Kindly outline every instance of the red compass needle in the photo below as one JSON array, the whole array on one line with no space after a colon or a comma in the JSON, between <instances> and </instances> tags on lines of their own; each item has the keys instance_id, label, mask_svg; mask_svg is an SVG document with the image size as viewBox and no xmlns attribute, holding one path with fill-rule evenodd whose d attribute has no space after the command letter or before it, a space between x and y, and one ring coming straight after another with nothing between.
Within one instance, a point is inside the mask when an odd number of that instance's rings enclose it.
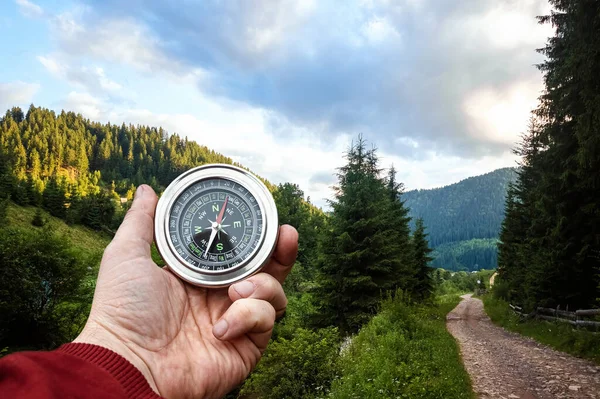
<instances>
[{"instance_id":1,"label":"red compass needle","mask_svg":"<svg viewBox=\"0 0 600 399\"><path fill-rule=\"evenodd\" d=\"M219 214L216 220L217 225L218 224L221 224L224 213L228 202L228 196L226 196L226 197Z\"/></svg>"}]
</instances>

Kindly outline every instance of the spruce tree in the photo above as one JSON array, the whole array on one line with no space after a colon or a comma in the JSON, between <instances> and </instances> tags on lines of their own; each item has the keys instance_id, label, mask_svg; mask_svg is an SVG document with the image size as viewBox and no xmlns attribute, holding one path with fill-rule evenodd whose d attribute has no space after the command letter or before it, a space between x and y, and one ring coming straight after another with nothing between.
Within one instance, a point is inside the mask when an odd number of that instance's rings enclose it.
<instances>
[{"instance_id":1,"label":"spruce tree","mask_svg":"<svg viewBox=\"0 0 600 399\"><path fill-rule=\"evenodd\" d=\"M409 223L411 219L408 215L409 211L402 199L402 195L404 190L404 185L396 180L396 170L392 164L388 172L386 183L388 197L390 202L390 214L393 224L392 226L396 232L399 250L397 266L394 277L396 287L414 295L418 282L417 271L414 262L413 248L411 244L410 229Z\"/></svg>"},{"instance_id":2,"label":"spruce tree","mask_svg":"<svg viewBox=\"0 0 600 399\"><path fill-rule=\"evenodd\" d=\"M557 32L541 51L548 58L540 67L544 75L545 90L534 113L536 126L530 130L523 156L527 169L521 172L511 202L507 202L507 218L502 233L500 276L509 285L510 293L530 309L539 306L553 307L559 305L575 308L593 306L598 295L600 264L598 257L600 250L600 217L598 202L600 191L600 139L598 127L600 123L600 74L600 59L596 56L600 48L600 3L586 0L550 0L554 8L552 14L540 18L541 23L551 23Z\"/></svg>"},{"instance_id":3,"label":"spruce tree","mask_svg":"<svg viewBox=\"0 0 600 399\"><path fill-rule=\"evenodd\" d=\"M416 220L416 227L412 239L414 255L414 262L416 270L416 276L417 282L414 288L414 295L418 298L425 298L430 296L433 289L433 285L431 275L432 269L428 264L434 259L429 255L432 251L428 242L423 219L420 218Z\"/></svg>"},{"instance_id":4,"label":"spruce tree","mask_svg":"<svg viewBox=\"0 0 600 399\"><path fill-rule=\"evenodd\" d=\"M347 164L338 170L338 184L335 188L335 199L329 202L332 210L327 227L319 246L320 253L315 297L318 302L319 310L316 320L317 325L334 325L346 333L355 331L368 320L375 311L382 296L396 288L396 278L402 250L398 233L395 227L389 195L384 182L381 178L375 149L367 151L364 139L360 138L356 144L352 144L345 156Z\"/></svg>"},{"instance_id":5,"label":"spruce tree","mask_svg":"<svg viewBox=\"0 0 600 399\"><path fill-rule=\"evenodd\" d=\"M31 223L33 224L31 225L38 227L42 227L44 226L46 222L43 216L42 212L40 208L37 208Z\"/></svg>"},{"instance_id":6,"label":"spruce tree","mask_svg":"<svg viewBox=\"0 0 600 399\"><path fill-rule=\"evenodd\" d=\"M49 179L43 194L43 205L46 210L52 215L60 218L64 218L66 214L66 196L65 189L59 183L56 177L52 177L54 178Z\"/></svg>"},{"instance_id":7,"label":"spruce tree","mask_svg":"<svg viewBox=\"0 0 600 399\"><path fill-rule=\"evenodd\" d=\"M4 227L7 223L7 213L9 200L7 196L7 198L1 198L0 196L0 227Z\"/></svg>"}]
</instances>

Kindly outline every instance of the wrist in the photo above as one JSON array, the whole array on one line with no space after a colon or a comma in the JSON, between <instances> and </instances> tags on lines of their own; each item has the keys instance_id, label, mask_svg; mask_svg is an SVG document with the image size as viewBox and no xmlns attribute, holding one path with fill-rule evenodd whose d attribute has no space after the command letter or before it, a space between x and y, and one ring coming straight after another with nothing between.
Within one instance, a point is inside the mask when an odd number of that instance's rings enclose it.
<instances>
[{"instance_id":1,"label":"wrist","mask_svg":"<svg viewBox=\"0 0 600 399\"><path fill-rule=\"evenodd\" d=\"M160 394L149 367L136 352L135 348L133 348L108 329L96 323L88 322L80 334L72 343L90 344L99 346L111 350L125 359L133 365L144 377L149 385L155 393Z\"/></svg>"}]
</instances>

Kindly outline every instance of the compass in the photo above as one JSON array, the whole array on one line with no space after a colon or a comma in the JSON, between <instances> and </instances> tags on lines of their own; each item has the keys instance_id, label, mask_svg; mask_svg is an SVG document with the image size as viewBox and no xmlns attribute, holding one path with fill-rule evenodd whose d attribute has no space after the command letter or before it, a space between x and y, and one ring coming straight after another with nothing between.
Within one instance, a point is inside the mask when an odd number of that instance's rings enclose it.
<instances>
[{"instance_id":1,"label":"compass","mask_svg":"<svg viewBox=\"0 0 600 399\"><path fill-rule=\"evenodd\" d=\"M212 164L192 169L177 177L165 190L158 203L155 216L155 239L157 248L170 270L180 278L192 284L205 287L225 287L258 272L268 261L274 250L278 235L278 217L273 197L265 185L254 175L242 169L230 165Z\"/></svg>"}]
</instances>

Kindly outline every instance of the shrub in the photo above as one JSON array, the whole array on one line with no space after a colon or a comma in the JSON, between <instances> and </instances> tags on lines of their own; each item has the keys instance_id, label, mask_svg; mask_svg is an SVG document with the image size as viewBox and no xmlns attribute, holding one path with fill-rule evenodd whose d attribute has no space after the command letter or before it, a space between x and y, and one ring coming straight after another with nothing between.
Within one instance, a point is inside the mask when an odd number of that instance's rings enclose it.
<instances>
[{"instance_id":1,"label":"shrub","mask_svg":"<svg viewBox=\"0 0 600 399\"><path fill-rule=\"evenodd\" d=\"M74 252L69 241L47 229L0 228L0 315L0 348L9 347L17 349L50 349L72 339L84 321L91 299L91 287L84 289L82 283L87 272L87 261L79 254Z\"/></svg>"},{"instance_id":2,"label":"shrub","mask_svg":"<svg viewBox=\"0 0 600 399\"><path fill-rule=\"evenodd\" d=\"M340 341L337 329L329 328L313 331L299 327L292 339L279 338L271 343L257 367L245 384L241 391L240 397L269 399L290 398L313 398L324 395L328 390L331 380L338 374L338 356Z\"/></svg>"},{"instance_id":3,"label":"shrub","mask_svg":"<svg viewBox=\"0 0 600 399\"><path fill-rule=\"evenodd\" d=\"M42 227L46 224L46 220L44 218L42 213L40 209L38 208L35 213L31 223L33 224L31 225L38 227Z\"/></svg>"}]
</instances>

